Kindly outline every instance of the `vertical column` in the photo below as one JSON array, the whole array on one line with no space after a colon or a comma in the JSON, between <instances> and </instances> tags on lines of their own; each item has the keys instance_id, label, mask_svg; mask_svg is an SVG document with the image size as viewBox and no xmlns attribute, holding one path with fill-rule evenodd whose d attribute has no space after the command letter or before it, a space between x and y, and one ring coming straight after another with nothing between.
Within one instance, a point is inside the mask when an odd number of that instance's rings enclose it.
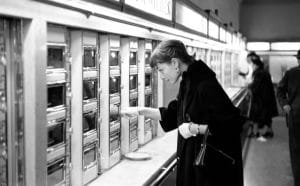
<instances>
[{"instance_id":1,"label":"vertical column","mask_svg":"<svg viewBox=\"0 0 300 186\"><path fill-rule=\"evenodd\" d=\"M72 126L73 130L72 139L72 146L71 150L72 158L72 166L71 175L72 179L71 184L74 186L79 186L83 185L83 174L82 176L83 164L82 162L83 158L83 149L82 142L83 138L82 133L82 96L83 98L82 91L82 77L82 31L71 31L71 44L72 68L72 89L77 91L73 91L72 100Z\"/></svg>"},{"instance_id":2,"label":"vertical column","mask_svg":"<svg viewBox=\"0 0 300 186\"><path fill-rule=\"evenodd\" d=\"M46 154L47 142L47 122L46 118L47 98L46 77L47 51L46 53L47 26L46 21L40 18L36 18L29 21L24 21L24 30L23 37L24 35L23 45L24 73L24 98L26 107L25 112L25 142L26 150L25 148L26 170L26 185L35 186L46 185L47 175L47 163L46 159L47 153Z\"/></svg>"},{"instance_id":3,"label":"vertical column","mask_svg":"<svg viewBox=\"0 0 300 186\"><path fill-rule=\"evenodd\" d=\"M101 66L100 71L100 83L101 81L100 90L101 94L100 99L100 122L101 120L100 129L100 148L101 158L100 156L101 162L101 171L102 171L109 168L109 36L107 35L101 34L99 38L100 48L100 62Z\"/></svg>"},{"instance_id":4,"label":"vertical column","mask_svg":"<svg viewBox=\"0 0 300 186\"><path fill-rule=\"evenodd\" d=\"M122 102L121 107L128 107L129 105L129 57L130 59L129 50L129 45L130 45L128 37L122 37L121 40L121 51L120 49L121 57L121 104ZM121 150L122 154L127 154L130 150L129 143L130 145L129 138L129 119L122 117L121 120L122 125L121 128Z\"/></svg>"},{"instance_id":5,"label":"vertical column","mask_svg":"<svg viewBox=\"0 0 300 186\"><path fill-rule=\"evenodd\" d=\"M138 47L139 45L138 52L138 56L137 54L138 60L138 71L139 69L138 78L139 83L138 90L138 101L139 106L144 106L145 104L145 62L145 40L143 39L139 39L138 42ZM144 116L139 116L138 119L138 140L139 144L143 144L145 140L144 137L145 137L144 132L145 129L144 128L145 121Z\"/></svg>"}]
</instances>

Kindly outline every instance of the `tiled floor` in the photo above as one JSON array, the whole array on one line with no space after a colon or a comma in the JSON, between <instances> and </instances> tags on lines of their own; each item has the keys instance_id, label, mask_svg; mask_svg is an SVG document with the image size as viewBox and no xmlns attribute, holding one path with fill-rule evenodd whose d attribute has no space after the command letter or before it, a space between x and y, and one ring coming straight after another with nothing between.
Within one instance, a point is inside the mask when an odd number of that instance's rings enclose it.
<instances>
[{"instance_id":1,"label":"tiled floor","mask_svg":"<svg viewBox=\"0 0 300 186\"><path fill-rule=\"evenodd\" d=\"M275 134L273 139L269 140L265 142L260 142L255 139L251 139L247 155L245 161L244 174L245 186L293 186L293 179L290 164L289 152L288 143L288 132L286 126L285 121L283 117L277 117L273 119L273 129Z\"/></svg>"}]
</instances>

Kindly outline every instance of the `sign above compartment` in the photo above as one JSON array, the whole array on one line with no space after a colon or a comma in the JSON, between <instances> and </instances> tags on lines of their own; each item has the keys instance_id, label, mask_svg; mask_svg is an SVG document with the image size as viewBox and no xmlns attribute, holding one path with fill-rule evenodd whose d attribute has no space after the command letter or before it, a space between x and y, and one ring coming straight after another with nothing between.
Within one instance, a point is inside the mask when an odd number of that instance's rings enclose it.
<instances>
[{"instance_id":1,"label":"sign above compartment","mask_svg":"<svg viewBox=\"0 0 300 186\"><path fill-rule=\"evenodd\" d=\"M125 4L133 7L137 9L148 13L165 19L170 20L172 19L172 0L153 0L149 1L141 0L125 0Z\"/></svg>"}]
</instances>

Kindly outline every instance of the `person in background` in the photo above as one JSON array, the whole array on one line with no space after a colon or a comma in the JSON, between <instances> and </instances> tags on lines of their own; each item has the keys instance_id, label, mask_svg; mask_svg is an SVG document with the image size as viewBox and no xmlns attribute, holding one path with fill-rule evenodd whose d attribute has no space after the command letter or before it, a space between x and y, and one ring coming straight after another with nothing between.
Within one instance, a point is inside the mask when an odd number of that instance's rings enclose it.
<instances>
[{"instance_id":1,"label":"person in background","mask_svg":"<svg viewBox=\"0 0 300 186\"><path fill-rule=\"evenodd\" d=\"M252 52L247 55L247 61L250 65L253 70L252 77L252 82L248 86L249 93L251 98L251 105L249 114L249 118L253 123L253 130L249 137L256 137L260 141L266 141L266 138L271 138L275 135L272 129L272 118L278 115L277 105L276 100L275 93L272 82L270 74L264 69L264 65L259 56L256 53Z\"/></svg>"},{"instance_id":2,"label":"person in background","mask_svg":"<svg viewBox=\"0 0 300 186\"><path fill-rule=\"evenodd\" d=\"M287 116L286 119L287 124L289 133L289 144L291 163L295 186L300 186L300 49L295 57L297 58L298 66L291 69L287 71L278 85L277 93L277 97L279 102Z\"/></svg>"},{"instance_id":3,"label":"person in background","mask_svg":"<svg viewBox=\"0 0 300 186\"><path fill-rule=\"evenodd\" d=\"M240 134L244 119L240 115L240 111L232 103L218 82L215 74L202 60L196 61L190 56L189 56L183 43L177 40L167 40L160 43L153 52L151 58L151 66L159 72L164 80L173 84L180 81L179 92L177 98L169 103L168 107L155 108L137 107L130 107L121 109L121 115L129 117L136 115L142 115L154 119L159 120L162 127L166 132L174 129L178 129L177 149L177 171L176 186L243 186L243 173ZM198 166L194 160L199 156L200 149L202 153L202 162ZM206 151L202 148L201 144L206 144ZM207 139L206 143L203 139Z\"/></svg>"}]
</instances>

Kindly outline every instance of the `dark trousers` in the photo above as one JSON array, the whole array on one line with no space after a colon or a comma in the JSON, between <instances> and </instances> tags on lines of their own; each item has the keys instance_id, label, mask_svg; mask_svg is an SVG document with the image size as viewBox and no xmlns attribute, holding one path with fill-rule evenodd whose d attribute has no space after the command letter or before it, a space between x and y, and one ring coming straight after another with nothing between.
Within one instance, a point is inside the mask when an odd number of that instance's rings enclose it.
<instances>
[{"instance_id":1,"label":"dark trousers","mask_svg":"<svg viewBox=\"0 0 300 186\"><path fill-rule=\"evenodd\" d=\"M300 186L300 121L298 124L298 122L296 123L290 123L289 126L289 144L291 163L292 171L293 173L295 186Z\"/></svg>"}]
</instances>

